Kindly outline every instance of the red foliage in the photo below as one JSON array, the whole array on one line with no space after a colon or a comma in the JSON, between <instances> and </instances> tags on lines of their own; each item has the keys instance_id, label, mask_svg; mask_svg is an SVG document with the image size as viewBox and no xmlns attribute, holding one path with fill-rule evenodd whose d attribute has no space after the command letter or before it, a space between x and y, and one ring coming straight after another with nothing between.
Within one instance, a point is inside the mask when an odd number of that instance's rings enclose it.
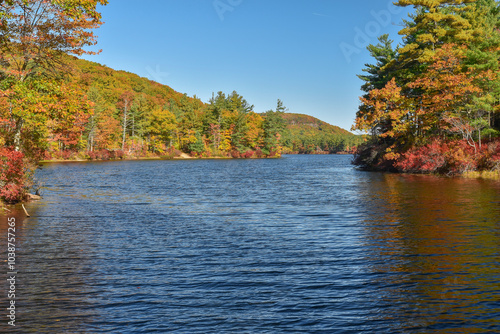
<instances>
[{"instance_id":1,"label":"red foliage","mask_svg":"<svg viewBox=\"0 0 500 334\"><path fill-rule=\"evenodd\" d=\"M231 153L231 157L234 158L240 158L240 154L239 151L235 150L232 150Z\"/></svg>"},{"instance_id":2,"label":"red foliage","mask_svg":"<svg viewBox=\"0 0 500 334\"><path fill-rule=\"evenodd\" d=\"M10 148L0 147L0 198L8 202L16 202L22 200L25 192L25 167L23 159L24 155L20 152L18 152Z\"/></svg>"},{"instance_id":3,"label":"red foliage","mask_svg":"<svg viewBox=\"0 0 500 334\"><path fill-rule=\"evenodd\" d=\"M250 150L247 151L241 156L246 159L247 159L251 158L254 154L254 151Z\"/></svg>"},{"instance_id":4,"label":"red foliage","mask_svg":"<svg viewBox=\"0 0 500 334\"><path fill-rule=\"evenodd\" d=\"M444 152L448 150L447 145L437 140L426 146L413 148L403 154L402 159L395 163L395 167L399 170L405 172L420 173L435 172L441 169L445 164Z\"/></svg>"},{"instance_id":5,"label":"red foliage","mask_svg":"<svg viewBox=\"0 0 500 334\"><path fill-rule=\"evenodd\" d=\"M113 159L123 159L125 156L125 152L122 150L112 150L114 151L110 151L110 158Z\"/></svg>"},{"instance_id":6,"label":"red foliage","mask_svg":"<svg viewBox=\"0 0 500 334\"><path fill-rule=\"evenodd\" d=\"M75 152L73 152L69 150L66 150L59 152L59 155L61 159L67 160L71 159L74 153Z\"/></svg>"},{"instance_id":7,"label":"red foliage","mask_svg":"<svg viewBox=\"0 0 500 334\"><path fill-rule=\"evenodd\" d=\"M261 158L263 157L263 153L261 149L262 148L258 148L255 150L255 154L257 158Z\"/></svg>"},{"instance_id":8,"label":"red foliage","mask_svg":"<svg viewBox=\"0 0 500 334\"><path fill-rule=\"evenodd\" d=\"M89 160L101 160L120 159L124 159L125 157L125 152L122 150L113 150L101 149L103 150L95 151L91 151L87 152L87 154L89 158Z\"/></svg>"},{"instance_id":9,"label":"red foliage","mask_svg":"<svg viewBox=\"0 0 500 334\"><path fill-rule=\"evenodd\" d=\"M411 149L402 155L394 165L396 169L403 172L420 173L431 173L435 172L456 175L469 171L495 169L500 167L500 141L483 144L481 148L472 146L465 140L459 140L444 142L438 139L434 139L430 144L420 147L416 147Z\"/></svg>"}]
</instances>

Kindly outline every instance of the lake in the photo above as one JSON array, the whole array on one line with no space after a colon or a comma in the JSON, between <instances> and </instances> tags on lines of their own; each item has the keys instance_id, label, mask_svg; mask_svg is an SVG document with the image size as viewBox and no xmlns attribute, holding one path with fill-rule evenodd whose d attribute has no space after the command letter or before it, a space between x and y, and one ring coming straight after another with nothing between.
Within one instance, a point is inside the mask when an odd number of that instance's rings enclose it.
<instances>
[{"instance_id":1,"label":"lake","mask_svg":"<svg viewBox=\"0 0 500 334\"><path fill-rule=\"evenodd\" d=\"M16 333L372 333L500 333L500 183L486 180L360 172L350 165L351 155L308 156L290 155L281 159L142 161L47 164L37 174L44 185L43 200L25 206L32 217L24 219L18 211L11 213L17 217L17 248ZM5 262L7 217L3 216L0 224L2 257ZM6 328L6 293L2 293L2 329ZM5 282L7 269L0 270L0 278Z\"/></svg>"}]
</instances>

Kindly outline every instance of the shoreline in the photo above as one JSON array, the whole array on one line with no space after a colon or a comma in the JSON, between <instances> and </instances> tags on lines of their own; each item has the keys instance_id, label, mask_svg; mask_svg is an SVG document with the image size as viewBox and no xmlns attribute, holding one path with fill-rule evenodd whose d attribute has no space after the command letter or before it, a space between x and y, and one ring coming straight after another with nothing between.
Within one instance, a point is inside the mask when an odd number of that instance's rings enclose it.
<instances>
[{"instance_id":1,"label":"shoreline","mask_svg":"<svg viewBox=\"0 0 500 334\"><path fill-rule=\"evenodd\" d=\"M242 159L240 160L263 159L276 159L280 158L284 155L352 155L352 153L347 152L327 153L329 152L313 153L308 153L288 152L282 154L278 156L266 157L235 158L228 156L221 156L199 157L194 157L186 153L182 153L180 156L172 157L164 157L158 156L154 157L135 157L119 159L83 159L79 158L71 159L45 159L38 162L40 164L56 163L85 162L103 162L126 161L136 161L159 160L235 160Z\"/></svg>"},{"instance_id":2,"label":"shoreline","mask_svg":"<svg viewBox=\"0 0 500 334\"><path fill-rule=\"evenodd\" d=\"M97 159L96 160L86 159L60 159L42 160L37 163L39 164L62 163L74 163L97 162L106 162L129 161L136 161L159 160L171 161L174 160L246 160L269 159L278 159L282 156L268 157L263 157L259 158L255 157L249 158L244 158L222 157L217 156L211 157L194 157L186 155L187 156L182 156L170 158L156 157L140 157L136 158L114 159L101 160Z\"/></svg>"},{"instance_id":3,"label":"shoreline","mask_svg":"<svg viewBox=\"0 0 500 334\"><path fill-rule=\"evenodd\" d=\"M480 179L487 180L500 181L500 170L496 170L470 171L459 174L449 175L445 174L433 173L428 173L402 172L380 169L374 169L355 166L353 167L360 171L369 172L390 174L416 176L430 176L446 178L451 178L474 179Z\"/></svg>"}]
</instances>

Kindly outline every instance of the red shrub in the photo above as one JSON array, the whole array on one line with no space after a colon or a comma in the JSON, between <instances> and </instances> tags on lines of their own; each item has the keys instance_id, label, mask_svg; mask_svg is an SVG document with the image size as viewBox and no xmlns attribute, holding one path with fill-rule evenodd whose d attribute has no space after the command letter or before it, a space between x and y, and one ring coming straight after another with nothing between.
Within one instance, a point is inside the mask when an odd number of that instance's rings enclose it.
<instances>
[{"instance_id":1,"label":"red shrub","mask_svg":"<svg viewBox=\"0 0 500 334\"><path fill-rule=\"evenodd\" d=\"M231 157L234 158L240 158L240 153L236 150L232 150L231 153Z\"/></svg>"},{"instance_id":2,"label":"red shrub","mask_svg":"<svg viewBox=\"0 0 500 334\"><path fill-rule=\"evenodd\" d=\"M258 148L255 150L255 154L257 158L261 158L263 157L263 153L261 149L262 148Z\"/></svg>"},{"instance_id":3,"label":"red shrub","mask_svg":"<svg viewBox=\"0 0 500 334\"><path fill-rule=\"evenodd\" d=\"M252 157L254 155L254 151L250 150L246 151L243 155L243 158L248 159Z\"/></svg>"},{"instance_id":4,"label":"red shrub","mask_svg":"<svg viewBox=\"0 0 500 334\"><path fill-rule=\"evenodd\" d=\"M67 160L71 158L73 154L73 152L68 150L66 150L61 152L61 157L65 160Z\"/></svg>"},{"instance_id":5,"label":"red shrub","mask_svg":"<svg viewBox=\"0 0 500 334\"><path fill-rule=\"evenodd\" d=\"M496 142L494 146L492 148L493 153L491 156L491 160L494 165L493 168L496 169L500 169L500 142Z\"/></svg>"},{"instance_id":6,"label":"red shrub","mask_svg":"<svg viewBox=\"0 0 500 334\"><path fill-rule=\"evenodd\" d=\"M496 161L500 160L500 153L496 153L500 150L500 143L483 144L480 150L478 145L475 147L464 140L457 140L446 142L436 139L429 144L421 147L414 147L402 155L394 165L399 171L417 173L431 173L435 172L444 173L455 175L470 171L492 169L497 165Z\"/></svg>"},{"instance_id":7,"label":"red shrub","mask_svg":"<svg viewBox=\"0 0 500 334\"><path fill-rule=\"evenodd\" d=\"M120 158L124 155L123 151L110 151L106 149L101 149L103 150L95 151L88 151L87 154L89 158L89 160L108 160L115 157Z\"/></svg>"},{"instance_id":8,"label":"red shrub","mask_svg":"<svg viewBox=\"0 0 500 334\"><path fill-rule=\"evenodd\" d=\"M447 166L447 172L451 174L459 174L463 173L467 171L472 171L477 170L479 160L482 155L464 140L459 141L455 141L450 143L448 152L446 152Z\"/></svg>"},{"instance_id":9,"label":"red shrub","mask_svg":"<svg viewBox=\"0 0 500 334\"><path fill-rule=\"evenodd\" d=\"M52 155L49 151L45 151L44 153L43 151L43 159L46 160L51 160L53 159Z\"/></svg>"},{"instance_id":10,"label":"red shrub","mask_svg":"<svg viewBox=\"0 0 500 334\"><path fill-rule=\"evenodd\" d=\"M45 158L49 159L48 160L52 159L63 160L67 160L71 159L74 155L74 152L69 150L65 150L63 151L59 151L48 153L50 152L45 152Z\"/></svg>"},{"instance_id":11,"label":"red shrub","mask_svg":"<svg viewBox=\"0 0 500 334\"><path fill-rule=\"evenodd\" d=\"M88 158L86 159L91 160L95 160L96 158L96 152L92 151L87 151L86 155L87 155Z\"/></svg>"},{"instance_id":12,"label":"red shrub","mask_svg":"<svg viewBox=\"0 0 500 334\"><path fill-rule=\"evenodd\" d=\"M446 162L444 155L444 152L449 148L438 140L434 140L431 144L421 147L413 148L403 154L401 159L395 163L395 167L399 170L404 172L423 173L435 172L443 168Z\"/></svg>"},{"instance_id":13,"label":"red shrub","mask_svg":"<svg viewBox=\"0 0 500 334\"><path fill-rule=\"evenodd\" d=\"M122 150L114 150L112 151L108 151L111 159L123 159L125 156L125 152Z\"/></svg>"},{"instance_id":14,"label":"red shrub","mask_svg":"<svg viewBox=\"0 0 500 334\"><path fill-rule=\"evenodd\" d=\"M483 149L481 153L481 158L479 162L479 168L486 170L496 170L500 169L500 141L494 141L483 145Z\"/></svg>"},{"instance_id":15,"label":"red shrub","mask_svg":"<svg viewBox=\"0 0 500 334\"><path fill-rule=\"evenodd\" d=\"M8 202L16 202L22 200L25 193L25 167L23 159L24 155L21 153L9 148L0 147L0 198Z\"/></svg>"},{"instance_id":16,"label":"red shrub","mask_svg":"<svg viewBox=\"0 0 500 334\"><path fill-rule=\"evenodd\" d=\"M111 158L110 153L110 151L106 149L103 149L97 152L97 159L102 160L109 160Z\"/></svg>"}]
</instances>

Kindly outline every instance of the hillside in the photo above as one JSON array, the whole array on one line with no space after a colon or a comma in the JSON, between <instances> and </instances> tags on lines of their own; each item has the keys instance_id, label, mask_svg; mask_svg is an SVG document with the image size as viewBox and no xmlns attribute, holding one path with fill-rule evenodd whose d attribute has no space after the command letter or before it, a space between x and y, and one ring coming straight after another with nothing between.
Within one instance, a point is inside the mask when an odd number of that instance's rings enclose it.
<instances>
[{"instance_id":1,"label":"hillside","mask_svg":"<svg viewBox=\"0 0 500 334\"><path fill-rule=\"evenodd\" d=\"M282 114L286 124L286 132L284 133L282 143L286 152L301 153L309 154L314 153L336 153L345 151L349 151L355 146L359 145L362 141L361 137L353 134L348 131L320 120L312 116L302 114L288 113Z\"/></svg>"},{"instance_id":2,"label":"hillside","mask_svg":"<svg viewBox=\"0 0 500 334\"><path fill-rule=\"evenodd\" d=\"M16 125L0 131L1 142L10 148L18 141L23 153L35 159L99 159L178 155L182 152L195 156L206 157L216 156L225 157L269 157L279 155L283 152L314 153L324 152L333 153L348 150L359 141L357 137L346 131L310 116L282 113L285 108L279 100L275 110L261 114L255 113L251 104L235 91L228 94L219 91L207 102L178 92L170 87L125 71L118 71L97 63L68 56L64 59L65 76L55 77L34 76L24 84L14 84L5 77L1 82L2 89L10 93L0 100L0 119L9 119L11 105L19 111L19 117L13 123L29 125L29 131L24 131L16 138ZM26 88L34 98L28 101L17 98L26 94Z\"/></svg>"},{"instance_id":3,"label":"hillside","mask_svg":"<svg viewBox=\"0 0 500 334\"><path fill-rule=\"evenodd\" d=\"M185 94L180 93L169 87L131 73L123 71L118 71L97 63L79 59L73 59L77 69L78 84L85 87L87 91L96 93L101 102L107 104L106 109L113 110L114 119L121 121L118 109L124 94L128 92L132 93L134 101L140 97L141 104L147 105L146 109L150 109L155 106L167 109L173 113L177 124L188 118L203 118L198 121L208 124L208 120L202 120L207 116L206 111L211 102L205 103L195 97L189 97ZM286 130L282 135L281 143L285 152L308 153L317 153L322 152L335 153L348 150L360 143L360 137L336 126L329 124L311 116L292 113L286 113L282 115L286 125ZM242 151L249 149L255 149L259 146L264 146L262 142L258 143L256 136L264 136L263 131L254 134L255 145L249 144L232 147ZM191 148L182 145L182 138L171 138L171 143L177 148L189 153L192 152ZM207 139L211 136L208 130L199 128L198 132ZM256 115L252 115L257 123L263 123L266 114L260 114L261 119ZM189 112L197 110L196 117L188 116ZM181 135L189 131L185 125ZM119 147L120 142L115 140L115 148ZM117 130L114 137L120 137ZM205 143L205 146L210 146L210 143Z\"/></svg>"},{"instance_id":4,"label":"hillside","mask_svg":"<svg viewBox=\"0 0 500 334\"><path fill-rule=\"evenodd\" d=\"M180 93L168 86L156 82L129 72L113 69L95 62L74 58L69 61L74 70L73 73L78 83L81 87L85 87L87 92L93 88L98 88L100 97L107 103L114 105L118 104L122 94L129 92L133 94L138 94L146 99L147 103L151 106L156 105L164 106L168 104L173 104L181 106L189 104L200 107L204 104L198 99L189 97L185 94Z\"/></svg>"}]
</instances>

